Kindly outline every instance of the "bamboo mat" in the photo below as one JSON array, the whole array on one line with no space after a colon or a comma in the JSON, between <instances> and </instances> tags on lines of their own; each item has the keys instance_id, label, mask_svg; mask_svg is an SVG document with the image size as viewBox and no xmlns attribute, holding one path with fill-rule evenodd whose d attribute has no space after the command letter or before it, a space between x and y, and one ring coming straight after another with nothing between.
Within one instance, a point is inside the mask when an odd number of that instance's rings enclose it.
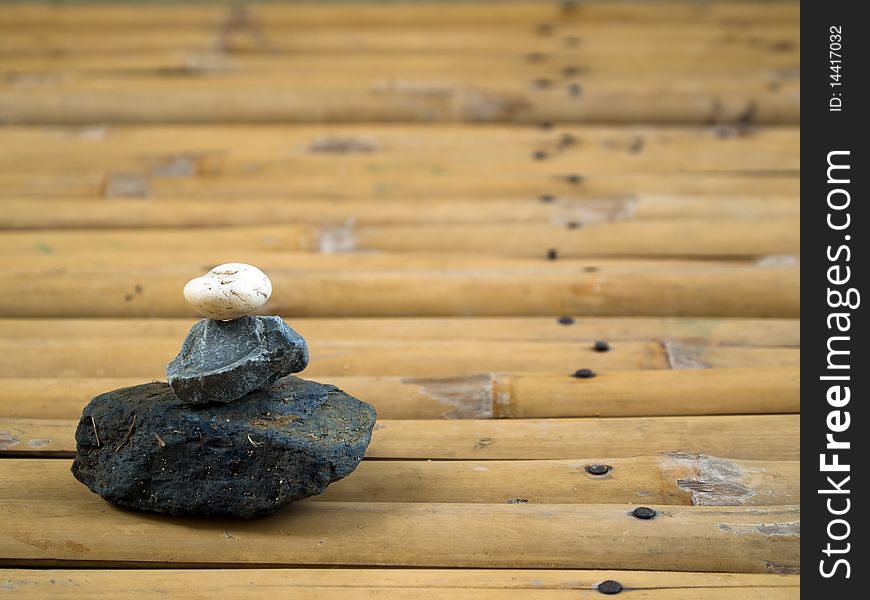
<instances>
[{"instance_id":1,"label":"bamboo mat","mask_svg":"<svg viewBox=\"0 0 870 600\"><path fill-rule=\"evenodd\" d=\"M795 2L627 2L143 4L0 4L0 274L6 284L0 307L0 594L20 598L409 598L432 599L591 598L613 593L653 600L799 597L799 5ZM185 281L230 260L256 264L270 275L275 291L263 314L279 314L310 341L312 361L304 376L337 385L376 406L380 418L360 469L319 495L259 521L173 519L109 506L72 478L73 434L82 407L99 392L160 378L196 316L180 295ZM634 517L638 506L656 510L653 520Z\"/></svg>"}]
</instances>

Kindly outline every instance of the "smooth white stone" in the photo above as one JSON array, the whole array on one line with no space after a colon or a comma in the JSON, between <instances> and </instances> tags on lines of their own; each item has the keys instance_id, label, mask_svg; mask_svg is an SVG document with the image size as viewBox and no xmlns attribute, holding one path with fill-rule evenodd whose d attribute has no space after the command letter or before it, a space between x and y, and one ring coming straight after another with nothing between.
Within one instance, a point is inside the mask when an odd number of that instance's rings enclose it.
<instances>
[{"instance_id":1,"label":"smooth white stone","mask_svg":"<svg viewBox=\"0 0 870 600\"><path fill-rule=\"evenodd\" d=\"M217 266L203 276L190 280L184 287L184 297L199 313L208 318L216 320L231 320L240 318L250 314L265 304L272 292L272 285L266 274L254 266L242 263L228 263Z\"/></svg>"}]
</instances>

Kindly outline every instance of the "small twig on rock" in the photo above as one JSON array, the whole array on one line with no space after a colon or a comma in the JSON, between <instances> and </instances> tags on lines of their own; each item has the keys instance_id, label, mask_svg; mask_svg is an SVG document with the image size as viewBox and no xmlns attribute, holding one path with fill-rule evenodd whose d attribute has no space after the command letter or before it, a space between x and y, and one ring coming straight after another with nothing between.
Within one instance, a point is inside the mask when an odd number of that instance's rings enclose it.
<instances>
[{"instance_id":1,"label":"small twig on rock","mask_svg":"<svg viewBox=\"0 0 870 600\"><path fill-rule=\"evenodd\" d=\"M155 431L154 436L158 444L161 448L165 448L166 444L162 438Z\"/></svg>"},{"instance_id":2,"label":"small twig on rock","mask_svg":"<svg viewBox=\"0 0 870 600\"><path fill-rule=\"evenodd\" d=\"M122 448L130 439L132 436L136 421L136 414L134 414L129 428L124 438L120 444L113 450L116 452Z\"/></svg>"},{"instance_id":3,"label":"small twig on rock","mask_svg":"<svg viewBox=\"0 0 870 600\"><path fill-rule=\"evenodd\" d=\"M98 448L102 446L95 419L92 415L90 418L91 418L93 428L96 440L96 445Z\"/></svg>"},{"instance_id":4,"label":"small twig on rock","mask_svg":"<svg viewBox=\"0 0 870 600\"><path fill-rule=\"evenodd\" d=\"M251 437L249 433L247 436L248 441L255 447L257 447L263 444L265 442L255 442Z\"/></svg>"}]
</instances>

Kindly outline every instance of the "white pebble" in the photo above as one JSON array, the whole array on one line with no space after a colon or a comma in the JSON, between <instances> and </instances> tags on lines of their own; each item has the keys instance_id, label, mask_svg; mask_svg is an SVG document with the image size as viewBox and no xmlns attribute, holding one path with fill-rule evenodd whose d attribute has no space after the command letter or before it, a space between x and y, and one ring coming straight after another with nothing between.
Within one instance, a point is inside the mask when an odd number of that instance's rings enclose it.
<instances>
[{"instance_id":1,"label":"white pebble","mask_svg":"<svg viewBox=\"0 0 870 600\"><path fill-rule=\"evenodd\" d=\"M208 318L218 320L231 320L240 318L250 314L265 304L272 292L272 286L270 280L259 268L243 263L228 263L217 266L204 275L191 280L184 287L184 297L199 313Z\"/></svg>"}]
</instances>

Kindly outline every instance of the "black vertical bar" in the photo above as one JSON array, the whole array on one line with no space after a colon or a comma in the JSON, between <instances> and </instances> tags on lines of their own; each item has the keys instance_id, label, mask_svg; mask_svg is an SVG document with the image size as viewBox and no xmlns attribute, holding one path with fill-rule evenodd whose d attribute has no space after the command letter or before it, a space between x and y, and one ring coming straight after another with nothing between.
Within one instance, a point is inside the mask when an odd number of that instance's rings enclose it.
<instances>
[{"instance_id":1,"label":"black vertical bar","mask_svg":"<svg viewBox=\"0 0 870 600\"><path fill-rule=\"evenodd\" d=\"M867 180L870 176L868 132L863 116L870 107L866 83L870 54L868 23L858 14L866 9L864 3L840 0L804 2L801 7L801 133L802 297L802 464L802 590L807 598L864 598L859 581L867 579L867 568L858 557L866 555L866 520L863 516L867 500L858 488L867 489L866 469L860 455L867 459L867 384L869 366L861 345L870 341L860 297L866 256L865 236L869 235Z\"/></svg>"}]
</instances>

